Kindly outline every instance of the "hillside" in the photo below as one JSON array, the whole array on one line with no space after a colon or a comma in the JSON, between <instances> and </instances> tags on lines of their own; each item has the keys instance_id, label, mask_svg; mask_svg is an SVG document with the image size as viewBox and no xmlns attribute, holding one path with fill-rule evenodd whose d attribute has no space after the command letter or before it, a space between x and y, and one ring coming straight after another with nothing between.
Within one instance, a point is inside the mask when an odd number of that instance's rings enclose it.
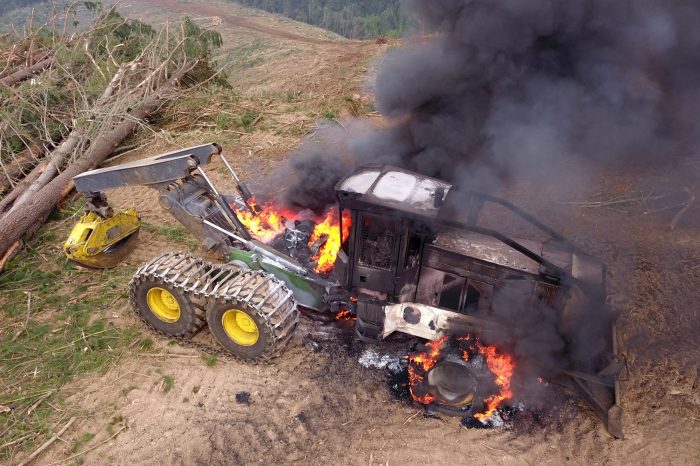
<instances>
[{"instance_id":1,"label":"hillside","mask_svg":"<svg viewBox=\"0 0 700 466\"><path fill-rule=\"evenodd\" d=\"M658 193L675 188L659 173L656 185L643 185L636 173L619 168L582 186L572 186L563 175L546 184L515 179L497 193L516 202L608 264L609 303L622 311L618 327L627 368L623 385L625 440L613 440L584 403L549 385L543 406L517 406L516 422L497 429L465 429L458 418L431 416L392 393L382 360L404 356L407 341L393 338L386 346L366 346L355 339L351 322L321 323L304 319L290 347L272 364L250 365L209 355L153 335L132 312L127 291L132 272L161 252L180 250L203 254L194 238L159 206L159 193L146 187L109 190L108 197L115 210L135 207L144 221L137 248L118 269L101 271L79 268L66 261L61 246L82 212L79 195L69 200L0 278L0 336L2 389L14 394L10 401L31 399L27 409L5 415L7 430L0 424L0 457L8 464L18 464L75 417L64 434L38 457L37 464L310 464L482 464L699 464L700 378L697 341L700 270L700 215L693 206L674 230L668 230L679 205L656 205ZM370 84L387 51L402 44L398 39L384 43L346 38L389 34L385 28L355 34L358 23L347 23L333 32L275 14L228 2L197 0L131 0L120 11L161 27L184 15L221 33L223 44L214 57L223 66L227 83L190 89L153 117L157 130L141 133L124 144L110 164L137 160L168 151L218 141L234 167L256 193L274 194L287 188L270 182L269 176L307 140L319 139L319 128L330 125L342 133L352 116L377 125L387 124L377 111ZM55 387L16 386L4 377L17 331L35 330L27 346L51 357L53 368L22 361L23 376L30 378L45 369L61 383ZM248 2L306 21L295 8L339 4L335 2ZM208 172L217 186L233 191L228 171L217 159ZM59 369L76 361L87 366L82 376L65 381ZM69 357L62 357L61 349L41 346L51 335L64 335ZM359 2L374 16L397 2ZM573 174L585 170L585 162L566 166ZM24 420L39 417L35 431ZM11 429L18 430L11 440L2 438ZM66 317L65 311L77 311L73 320ZM496 227L507 227L496 214Z\"/></svg>"},{"instance_id":2,"label":"hillside","mask_svg":"<svg viewBox=\"0 0 700 466\"><path fill-rule=\"evenodd\" d=\"M334 0L295 0L291 1L269 0L239 0L243 4L270 12L280 14L295 20L304 22L327 29L352 39L370 39L384 36L397 37L408 27L409 19L402 11L399 0L348 0L344 1Z\"/></svg>"}]
</instances>

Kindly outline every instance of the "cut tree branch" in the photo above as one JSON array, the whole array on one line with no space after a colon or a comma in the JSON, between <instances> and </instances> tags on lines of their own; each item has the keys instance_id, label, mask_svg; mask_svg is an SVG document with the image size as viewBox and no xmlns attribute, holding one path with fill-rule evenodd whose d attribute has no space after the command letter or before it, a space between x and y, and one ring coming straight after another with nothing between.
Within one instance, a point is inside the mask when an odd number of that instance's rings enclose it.
<instances>
[{"instance_id":1,"label":"cut tree branch","mask_svg":"<svg viewBox=\"0 0 700 466\"><path fill-rule=\"evenodd\" d=\"M33 65L22 68L7 76L1 79L0 80L0 84L2 84L9 87L34 75L43 71L53 65L54 61L54 57L49 57Z\"/></svg>"},{"instance_id":2,"label":"cut tree branch","mask_svg":"<svg viewBox=\"0 0 700 466\"><path fill-rule=\"evenodd\" d=\"M124 119L110 131L97 137L91 144L88 150L74 162L67 166L65 170L25 202L22 209L12 211L0 218L0 254L4 254L11 246L21 239L23 234L33 225L47 216L58 202L60 193L72 180L76 176L88 170L95 168L105 160L121 142L138 128L140 122L156 110L170 98L169 93L178 86L183 77L196 66L197 60L186 62L177 68L169 80L159 87L157 91L147 97L129 113L129 117Z\"/></svg>"}]
</instances>

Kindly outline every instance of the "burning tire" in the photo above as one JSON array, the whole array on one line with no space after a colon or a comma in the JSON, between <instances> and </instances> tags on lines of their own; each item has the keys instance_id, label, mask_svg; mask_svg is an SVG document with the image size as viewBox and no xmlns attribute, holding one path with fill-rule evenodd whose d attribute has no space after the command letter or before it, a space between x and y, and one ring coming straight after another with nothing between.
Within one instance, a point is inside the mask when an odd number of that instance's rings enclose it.
<instances>
[{"instance_id":1,"label":"burning tire","mask_svg":"<svg viewBox=\"0 0 700 466\"><path fill-rule=\"evenodd\" d=\"M479 420L488 419L502 401L511 397L510 386L510 379L514 365L510 356L498 353L494 347L481 345L476 338L469 336L464 337L446 337L426 345L425 350L409 356L409 378L410 392L414 400L426 406L427 410L465 417L472 416Z\"/></svg>"}]
</instances>

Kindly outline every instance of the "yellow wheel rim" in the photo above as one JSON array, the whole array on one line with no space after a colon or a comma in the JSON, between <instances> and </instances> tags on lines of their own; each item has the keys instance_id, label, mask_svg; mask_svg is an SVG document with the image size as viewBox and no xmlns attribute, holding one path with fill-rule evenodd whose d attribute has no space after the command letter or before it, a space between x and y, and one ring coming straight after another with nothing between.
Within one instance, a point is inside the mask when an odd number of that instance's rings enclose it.
<instances>
[{"instance_id":1,"label":"yellow wheel rim","mask_svg":"<svg viewBox=\"0 0 700 466\"><path fill-rule=\"evenodd\" d=\"M176 298L168 290L158 287L154 287L149 290L147 294L147 303L150 311L160 320L167 323L174 323L178 321L181 315L180 306Z\"/></svg>"},{"instance_id":2,"label":"yellow wheel rim","mask_svg":"<svg viewBox=\"0 0 700 466\"><path fill-rule=\"evenodd\" d=\"M228 310L222 314L222 325L227 336L237 344L243 346L253 346L258 342L259 336L258 326L251 316L240 310Z\"/></svg>"}]
</instances>

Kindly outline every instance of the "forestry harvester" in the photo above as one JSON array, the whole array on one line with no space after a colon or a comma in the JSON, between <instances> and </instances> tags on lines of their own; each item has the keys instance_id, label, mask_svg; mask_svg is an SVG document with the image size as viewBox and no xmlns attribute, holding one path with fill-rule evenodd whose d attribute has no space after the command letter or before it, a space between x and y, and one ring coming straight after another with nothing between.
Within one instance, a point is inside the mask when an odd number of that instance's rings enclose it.
<instances>
[{"instance_id":1,"label":"forestry harvester","mask_svg":"<svg viewBox=\"0 0 700 466\"><path fill-rule=\"evenodd\" d=\"M356 334L364 342L379 342L399 331L428 341L409 357L410 394L431 411L483 419L513 395L510 379L518 362L515 351L521 324L511 309L519 310L523 322L536 313L547 316L564 343L557 367L542 363L542 377L570 388L587 402L614 437L622 437L619 379L622 366L618 360L614 327L582 344L602 347L582 361L580 339L571 332L606 308L603 266L542 223L503 199L462 190L448 183L392 166L365 166L336 185L337 204L320 217L311 212L287 212L267 204L260 206L223 156L219 144L208 144L85 173L74 178L75 186L86 198L86 212L64 245L68 258L90 267L113 267L133 249L141 221L133 209L117 214L107 205L106 189L143 184L160 192L160 204L198 239L204 249L225 257L220 263L181 252L163 254L140 266L130 283L130 301L136 313L153 330L186 343L206 325L225 352L243 361L267 360L279 354L293 336L302 308L312 316L348 317L354 320ZM499 205L546 234L547 242L517 240L480 225L481 212L486 205ZM232 196L219 192L203 169L214 156L221 157L239 192Z\"/></svg>"}]
</instances>

